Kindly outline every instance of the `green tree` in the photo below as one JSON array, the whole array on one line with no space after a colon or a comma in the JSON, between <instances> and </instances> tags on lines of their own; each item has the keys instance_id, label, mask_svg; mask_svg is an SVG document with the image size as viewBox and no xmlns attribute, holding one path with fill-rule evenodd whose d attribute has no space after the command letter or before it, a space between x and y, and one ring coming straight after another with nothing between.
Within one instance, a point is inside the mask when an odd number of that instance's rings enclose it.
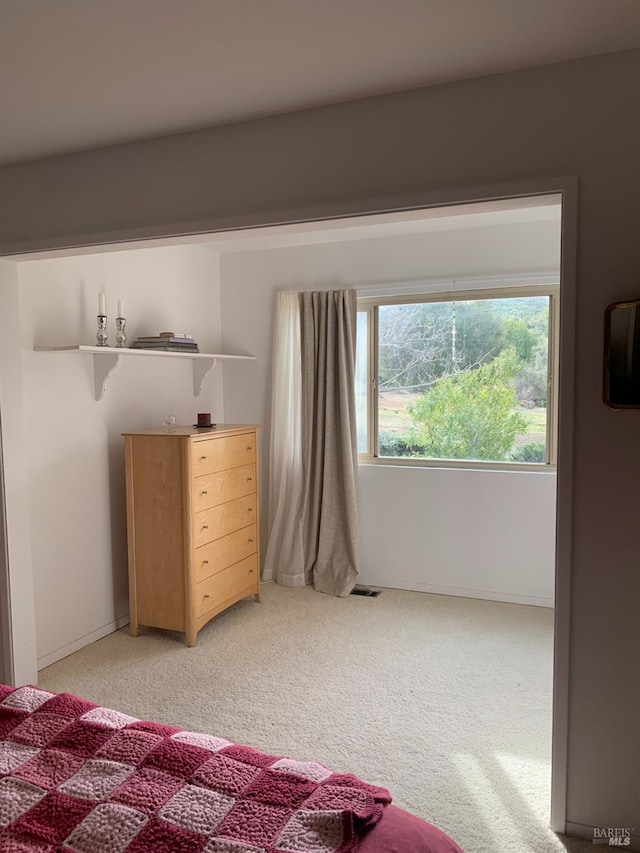
<instances>
[{"instance_id":1,"label":"green tree","mask_svg":"<svg viewBox=\"0 0 640 853\"><path fill-rule=\"evenodd\" d=\"M512 448L516 437L527 432L527 422L524 416L514 410L517 403L514 380L520 368L520 362L514 346L505 349L490 362L438 381L407 408L414 424L406 438L407 444L421 448L421 455L430 458L454 459L505 460Z\"/></svg>"},{"instance_id":2,"label":"green tree","mask_svg":"<svg viewBox=\"0 0 640 853\"><path fill-rule=\"evenodd\" d=\"M538 336L530 330L523 319L509 318L505 322L505 339L506 345L514 345L518 356L522 361L529 362L532 358L533 352L538 340Z\"/></svg>"},{"instance_id":3,"label":"green tree","mask_svg":"<svg viewBox=\"0 0 640 853\"><path fill-rule=\"evenodd\" d=\"M462 301L455 305L456 347L457 364L462 368L471 367L489 361L500 353L505 345L505 321L495 312L495 303L491 300Z\"/></svg>"},{"instance_id":4,"label":"green tree","mask_svg":"<svg viewBox=\"0 0 640 853\"><path fill-rule=\"evenodd\" d=\"M546 442L530 442L519 447L510 454L510 461L528 463L544 463L546 460Z\"/></svg>"}]
</instances>

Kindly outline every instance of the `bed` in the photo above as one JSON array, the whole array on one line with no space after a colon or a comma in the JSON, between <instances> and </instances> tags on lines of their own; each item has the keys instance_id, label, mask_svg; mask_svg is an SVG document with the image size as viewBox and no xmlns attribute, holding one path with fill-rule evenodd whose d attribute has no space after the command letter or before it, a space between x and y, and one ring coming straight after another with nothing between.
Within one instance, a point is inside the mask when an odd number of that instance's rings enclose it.
<instances>
[{"instance_id":1,"label":"bed","mask_svg":"<svg viewBox=\"0 0 640 853\"><path fill-rule=\"evenodd\" d=\"M68 694L54 694L29 685L17 688L0 685L0 853L461 853L460 847L435 827L392 805L388 790L365 783L353 775L334 773L320 763L269 755L212 735L195 733L133 717Z\"/></svg>"}]
</instances>

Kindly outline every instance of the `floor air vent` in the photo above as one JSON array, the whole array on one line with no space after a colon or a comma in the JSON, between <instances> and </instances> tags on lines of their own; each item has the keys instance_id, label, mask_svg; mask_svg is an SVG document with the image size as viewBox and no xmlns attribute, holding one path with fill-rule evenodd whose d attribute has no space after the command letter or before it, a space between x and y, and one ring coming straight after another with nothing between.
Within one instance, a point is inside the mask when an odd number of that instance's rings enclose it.
<instances>
[{"instance_id":1,"label":"floor air vent","mask_svg":"<svg viewBox=\"0 0 640 853\"><path fill-rule=\"evenodd\" d=\"M370 597L375 597L379 596L382 590L379 589L375 590L367 586L361 585L356 585L350 594L355 595Z\"/></svg>"}]
</instances>

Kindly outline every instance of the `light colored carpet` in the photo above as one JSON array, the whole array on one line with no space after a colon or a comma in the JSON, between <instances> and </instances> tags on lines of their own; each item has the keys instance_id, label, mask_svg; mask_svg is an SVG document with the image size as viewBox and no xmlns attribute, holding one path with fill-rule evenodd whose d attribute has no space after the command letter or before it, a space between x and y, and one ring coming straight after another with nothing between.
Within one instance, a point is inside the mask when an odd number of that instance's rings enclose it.
<instances>
[{"instance_id":1,"label":"light colored carpet","mask_svg":"<svg viewBox=\"0 0 640 853\"><path fill-rule=\"evenodd\" d=\"M591 843L557 838L548 828L553 613L546 609L384 589L381 597L336 599L307 589L287 589L266 583L261 605L247 599L212 621L201 631L197 648L187 649L178 635L147 629L135 640L124 629L41 671L40 686L53 691L67 691L136 716L222 736L273 753L318 760L336 771L353 772L368 782L388 787L396 804L433 822L454 837L467 853L546 853L591 851Z\"/></svg>"}]
</instances>

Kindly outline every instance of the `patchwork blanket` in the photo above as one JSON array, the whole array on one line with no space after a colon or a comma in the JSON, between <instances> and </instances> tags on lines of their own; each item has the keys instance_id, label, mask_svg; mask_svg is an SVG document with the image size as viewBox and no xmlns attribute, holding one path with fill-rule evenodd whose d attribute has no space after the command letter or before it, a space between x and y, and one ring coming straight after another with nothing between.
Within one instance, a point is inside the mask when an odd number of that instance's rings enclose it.
<instances>
[{"instance_id":1,"label":"patchwork blanket","mask_svg":"<svg viewBox=\"0 0 640 853\"><path fill-rule=\"evenodd\" d=\"M0 853L281 853L355 853L362 837L379 820L390 797L387 790L364 783L351 774L335 774L321 764L268 755L225 739L140 720L67 694L55 694L30 686L15 689L0 685Z\"/></svg>"}]
</instances>

